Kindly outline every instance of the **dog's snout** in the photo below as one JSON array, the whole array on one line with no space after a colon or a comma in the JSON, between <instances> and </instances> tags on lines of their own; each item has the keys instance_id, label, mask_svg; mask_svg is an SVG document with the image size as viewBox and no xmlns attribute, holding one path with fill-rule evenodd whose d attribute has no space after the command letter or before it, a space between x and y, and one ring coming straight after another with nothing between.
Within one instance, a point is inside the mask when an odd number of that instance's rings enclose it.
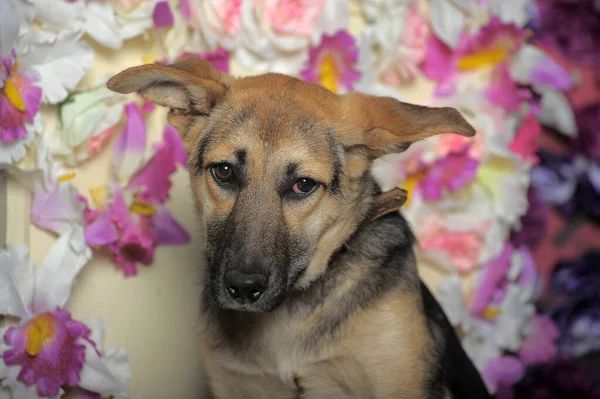
<instances>
[{"instance_id":1,"label":"dog's snout","mask_svg":"<svg viewBox=\"0 0 600 399\"><path fill-rule=\"evenodd\" d=\"M236 271L228 271L224 277L224 283L230 297L239 302L244 303L253 303L257 301L267 288L267 277L261 274L247 274Z\"/></svg>"}]
</instances>

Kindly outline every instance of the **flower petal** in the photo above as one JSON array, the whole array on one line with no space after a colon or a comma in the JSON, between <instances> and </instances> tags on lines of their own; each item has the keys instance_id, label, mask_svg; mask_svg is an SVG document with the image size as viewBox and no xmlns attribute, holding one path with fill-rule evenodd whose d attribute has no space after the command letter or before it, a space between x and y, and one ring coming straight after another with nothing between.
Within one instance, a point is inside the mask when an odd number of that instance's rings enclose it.
<instances>
[{"instance_id":1,"label":"flower petal","mask_svg":"<svg viewBox=\"0 0 600 399\"><path fill-rule=\"evenodd\" d=\"M190 237L186 230L175 220L167 208L163 206L164 207L159 207L157 213L152 218L152 223L153 233L155 240L158 245L175 245L184 244L190 241Z\"/></svg>"},{"instance_id":2,"label":"flower petal","mask_svg":"<svg viewBox=\"0 0 600 399\"><path fill-rule=\"evenodd\" d=\"M168 1L163 0L156 3L153 12L153 21L155 28L165 28L173 26L174 22L174 18Z\"/></svg>"},{"instance_id":3,"label":"flower petal","mask_svg":"<svg viewBox=\"0 0 600 399\"><path fill-rule=\"evenodd\" d=\"M10 1L2 1L0 4L0 59L9 57L13 48L15 47L15 43L19 32L19 17L15 8Z\"/></svg>"},{"instance_id":4,"label":"flower petal","mask_svg":"<svg viewBox=\"0 0 600 399\"><path fill-rule=\"evenodd\" d=\"M453 48L457 48L464 23L464 15L450 0L431 0L429 5L430 13L430 22L435 33L444 43Z\"/></svg>"},{"instance_id":5,"label":"flower petal","mask_svg":"<svg viewBox=\"0 0 600 399\"><path fill-rule=\"evenodd\" d=\"M131 372L127 355L123 351L112 349L107 350L101 358L93 346L89 342L85 342L86 350L86 361L80 374L80 381L79 386L90 391L99 393L103 396L127 397L128 388L127 383L131 376Z\"/></svg>"},{"instance_id":6,"label":"flower petal","mask_svg":"<svg viewBox=\"0 0 600 399\"><path fill-rule=\"evenodd\" d=\"M30 249L26 246L14 246L8 245L6 250L0 250L0 314L13 316L22 318L27 317L30 313L30 308L33 301L34 291L34 262L28 257Z\"/></svg>"},{"instance_id":7,"label":"flower petal","mask_svg":"<svg viewBox=\"0 0 600 399\"><path fill-rule=\"evenodd\" d=\"M510 73L513 78L521 83L552 87L560 91L564 91L569 90L572 86L572 80L570 74L559 64L551 57L538 47L528 44L524 44L516 55L510 67Z\"/></svg>"},{"instance_id":8,"label":"flower petal","mask_svg":"<svg viewBox=\"0 0 600 399\"><path fill-rule=\"evenodd\" d=\"M560 132L570 137L575 137L577 134L577 128L574 114L569 102L565 96L556 90L550 88L538 89L542 94L541 105L541 109L538 117L541 123L547 126L554 128Z\"/></svg>"},{"instance_id":9,"label":"flower petal","mask_svg":"<svg viewBox=\"0 0 600 399\"><path fill-rule=\"evenodd\" d=\"M514 23L519 26L523 26L529 21L529 7L531 0L487 0L487 5L492 13L499 16L504 23Z\"/></svg>"},{"instance_id":10,"label":"flower petal","mask_svg":"<svg viewBox=\"0 0 600 399\"><path fill-rule=\"evenodd\" d=\"M85 237L87 245L100 246L105 245L117 241L118 237L118 231L112 220L112 215L110 209L107 209L93 222L86 227L85 232Z\"/></svg>"},{"instance_id":11,"label":"flower petal","mask_svg":"<svg viewBox=\"0 0 600 399\"><path fill-rule=\"evenodd\" d=\"M74 281L78 274L91 258L91 250L84 244L85 240L82 226L74 226L70 232L63 234L57 239L44 258L37 271L35 286L34 311L39 312L65 306L70 296Z\"/></svg>"},{"instance_id":12,"label":"flower petal","mask_svg":"<svg viewBox=\"0 0 600 399\"><path fill-rule=\"evenodd\" d=\"M146 126L145 122L141 113L135 104L131 103L125 106L125 112L127 116L127 123L123 132L117 141L113 150L113 171L120 182L127 182L139 169L143 163L147 137Z\"/></svg>"},{"instance_id":13,"label":"flower petal","mask_svg":"<svg viewBox=\"0 0 600 399\"><path fill-rule=\"evenodd\" d=\"M85 12L85 18L86 22L84 28L87 34L99 43L104 46L114 50L120 49L123 43L115 17L115 12L110 3L91 2L86 5Z\"/></svg>"},{"instance_id":14,"label":"flower petal","mask_svg":"<svg viewBox=\"0 0 600 399\"><path fill-rule=\"evenodd\" d=\"M21 56L20 62L32 68L39 76L39 85L43 90L43 102L54 104L64 100L70 91L74 90L84 76L92 67L94 59L94 51L84 43L80 41L77 34L71 33L57 41L46 43L34 43L29 46L29 51Z\"/></svg>"}]
</instances>

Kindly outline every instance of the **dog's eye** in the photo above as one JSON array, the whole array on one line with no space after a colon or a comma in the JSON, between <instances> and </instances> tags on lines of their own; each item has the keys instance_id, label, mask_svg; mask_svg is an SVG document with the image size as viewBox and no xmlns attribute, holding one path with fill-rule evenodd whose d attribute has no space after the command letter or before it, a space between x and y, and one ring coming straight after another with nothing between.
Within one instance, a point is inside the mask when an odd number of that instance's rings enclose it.
<instances>
[{"instance_id":1,"label":"dog's eye","mask_svg":"<svg viewBox=\"0 0 600 399\"><path fill-rule=\"evenodd\" d=\"M318 185L319 184L315 181L311 179L307 178L301 178L296 182L292 188L293 192L297 194L308 194L315 190Z\"/></svg>"},{"instance_id":2,"label":"dog's eye","mask_svg":"<svg viewBox=\"0 0 600 399\"><path fill-rule=\"evenodd\" d=\"M234 173L233 168L231 165L224 163L212 167L212 173L215 178L220 182L224 183L228 183L232 181L234 177Z\"/></svg>"}]
</instances>

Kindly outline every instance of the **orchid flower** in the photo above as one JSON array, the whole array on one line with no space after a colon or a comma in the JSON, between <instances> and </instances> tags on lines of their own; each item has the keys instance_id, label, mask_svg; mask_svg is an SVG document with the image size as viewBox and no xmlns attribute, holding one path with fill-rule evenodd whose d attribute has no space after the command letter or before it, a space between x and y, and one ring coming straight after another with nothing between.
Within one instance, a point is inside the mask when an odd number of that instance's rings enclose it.
<instances>
[{"instance_id":1,"label":"orchid flower","mask_svg":"<svg viewBox=\"0 0 600 399\"><path fill-rule=\"evenodd\" d=\"M104 247L111 252L118 267L128 276L137 274L137 264L151 265L154 257L154 250L157 245L175 245L187 243L190 238L187 232L172 216L165 206L171 186L170 177L177 169L177 165L186 166L187 156L179 135L171 125L165 128L163 140L155 146L153 155L148 160L145 152L146 140L146 129L143 117L135 104L129 104L124 108L128 117L127 126L114 147L113 168L115 179L107 185L98 187L91 192L95 209L89 208L86 198L80 197L86 208L84 215L86 227L85 232L86 242L93 247Z\"/></svg>"},{"instance_id":2,"label":"orchid flower","mask_svg":"<svg viewBox=\"0 0 600 399\"><path fill-rule=\"evenodd\" d=\"M28 257L28 248L24 246L16 247L9 245L7 249L0 251L0 283L3 299L0 303L0 314L15 318L16 323L0 329L0 392L12 399L58 398L68 389L79 387L103 395L127 396L127 384L130 374L127 357L123 352L112 350L103 352L101 346L102 331L97 321L87 325L73 319L71 313L65 309L76 277L91 258L91 250L85 245L82 228L77 226L59 237L50 249L37 269Z\"/></svg>"},{"instance_id":3,"label":"orchid flower","mask_svg":"<svg viewBox=\"0 0 600 399\"><path fill-rule=\"evenodd\" d=\"M352 36L344 31L339 31L332 36L324 35L319 46L311 49L309 53L309 59L305 68L300 74L301 78L309 82L318 83L333 92L342 94L351 91L355 82L360 76L360 72L356 70L356 64L358 60L358 49Z\"/></svg>"}]
</instances>

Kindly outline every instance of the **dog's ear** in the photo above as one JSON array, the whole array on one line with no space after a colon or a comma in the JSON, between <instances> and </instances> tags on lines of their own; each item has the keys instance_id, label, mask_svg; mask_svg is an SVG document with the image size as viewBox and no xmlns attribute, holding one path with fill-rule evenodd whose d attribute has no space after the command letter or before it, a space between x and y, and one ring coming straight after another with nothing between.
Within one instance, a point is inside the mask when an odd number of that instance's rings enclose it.
<instances>
[{"instance_id":1,"label":"dog's ear","mask_svg":"<svg viewBox=\"0 0 600 399\"><path fill-rule=\"evenodd\" d=\"M345 148L360 147L366 149L368 154L374 158L390 153L401 152L407 149L409 145L416 141L442 133L454 133L469 137L475 135L475 130L461 115L456 109L447 107L441 108L428 107L404 103L390 97L380 97L367 95L359 93L351 93L341 97L342 114L344 122L350 124L351 128L345 129L340 138Z\"/></svg>"},{"instance_id":2,"label":"dog's ear","mask_svg":"<svg viewBox=\"0 0 600 399\"><path fill-rule=\"evenodd\" d=\"M137 92L150 101L171 108L167 119L180 133L188 150L195 138L190 136L194 119L208 116L216 104L224 97L233 78L228 76L213 68L210 63L200 57L190 56L170 65L151 64L134 67L125 70L112 77L107 83L107 87L111 90L125 94ZM200 129L193 129L196 135Z\"/></svg>"}]
</instances>

